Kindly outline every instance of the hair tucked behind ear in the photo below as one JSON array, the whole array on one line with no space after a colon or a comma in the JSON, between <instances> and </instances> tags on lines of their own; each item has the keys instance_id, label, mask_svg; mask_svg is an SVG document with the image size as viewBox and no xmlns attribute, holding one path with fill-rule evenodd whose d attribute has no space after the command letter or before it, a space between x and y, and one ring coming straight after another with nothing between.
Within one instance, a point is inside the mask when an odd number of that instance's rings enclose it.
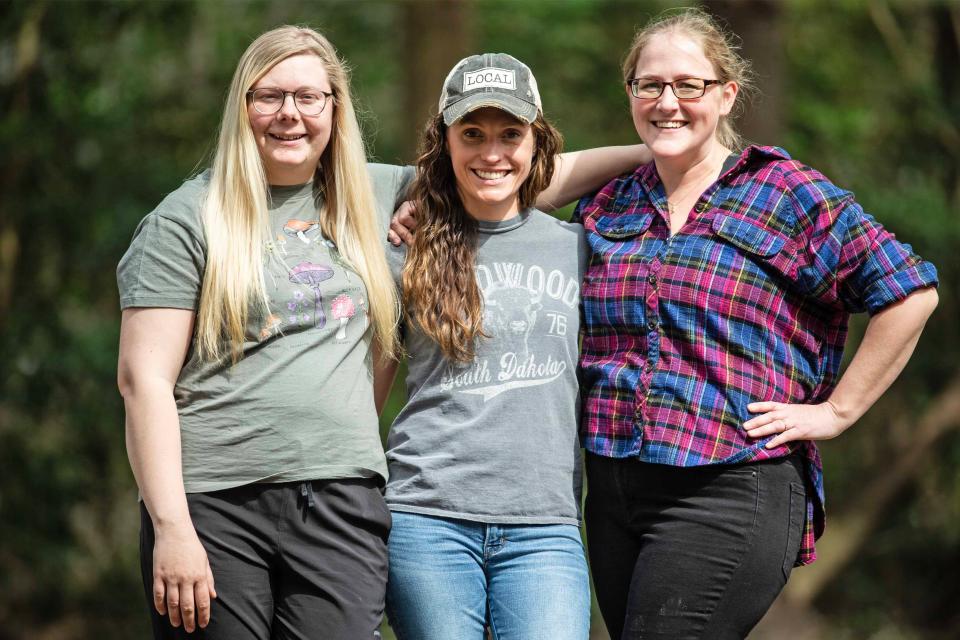
<instances>
[{"instance_id":1,"label":"hair tucked behind ear","mask_svg":"<svg viewBox=\"0 0 960 640\"><path fill-rule=\"evenodd\" d=\"M716 71L716 79L725 82L736 82L740 88L731 114L721 117L717 129L717 139L723 146L735 151L742 149L743 141L733 124L754 91L753 74L750 63L740 55L733 34L724 30L712 15L700 9L687 7L663 12L637 32L622 67L625 82L629 82L633 76L643 50L654 36L665 33L681 33L700 43L705 57L710 61Z\"/></svg>"},{"instance_id":2,"label":"hair tucked behind ear","mask_svg":"<svg viewBox=\"0 0 960 640\"><path fill-rule=\"evenodd\" d=\"M474 267L477 249L477 223L464 209L446 144L446 130L441 114L429 121L423 132L417 164L418 174L412 196L418 215L419 223L402 272L402 295L406 317L437 344L447 359L466 364L474 359L477 340L483 335L483 299L477 283ZM535 136L535 151L530 174L521 187L518 196L521 209L531 207L540 193L549 185L554 173L555 157L562 151L562 136L539 114L531 126Z\"/></svg>"}]
</instances>

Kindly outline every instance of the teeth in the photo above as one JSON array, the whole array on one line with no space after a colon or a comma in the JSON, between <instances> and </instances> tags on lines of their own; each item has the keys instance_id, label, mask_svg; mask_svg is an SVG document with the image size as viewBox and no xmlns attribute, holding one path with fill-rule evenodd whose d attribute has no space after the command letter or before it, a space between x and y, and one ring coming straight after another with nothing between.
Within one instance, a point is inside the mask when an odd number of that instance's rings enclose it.
<instances>
[{"instance_id":1,"label":"teeth","mask_svg":"<svg viewBox=\"0 0 960 640\"><path fill-rule=\"evenodd\" d=\"M502 178L506 176L508 172L506 171L487 171L475 169L476 174L483 179L490 180L498 179Z\"/></svg>"},{"instance_id":2,"label":"teeth","mask_svg":"<svg viewBox=\"0 0 960 640\"><path fill-rule=\"evenodd\" d=\"M659 128L680 128L685 126L686 122L676 121L658 121L653 124Z\"/></svg>"},{"instance_id":3,"label":"teeth","mask_svg":"<svg viewBox=\"0 0 960 640\"><path fill-rule=\"evenodd\" d=\"M271 134L271 136L280 140L289 141L297 140L304 137L305 134L287 136L278 134Z\"/></svg>"}]
</instances>

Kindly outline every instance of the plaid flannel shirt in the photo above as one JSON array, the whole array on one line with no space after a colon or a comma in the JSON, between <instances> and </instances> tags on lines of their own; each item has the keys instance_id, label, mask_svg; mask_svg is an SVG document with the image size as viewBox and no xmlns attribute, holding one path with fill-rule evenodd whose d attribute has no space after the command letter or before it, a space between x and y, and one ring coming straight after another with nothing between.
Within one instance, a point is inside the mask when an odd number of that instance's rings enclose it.
<instances>
[{"instance_id":1,"label":"plaid flannel shirt","mask_svg":"<svg viewBox=\"0 0 960 640\"><path fill-rule=\"evenodd\" d=\"M751 439L740 425L752 416L746 409L749 402L819 403L827 399L837 380L850 312L875 312L921 288L937 284L937 272L860 208L851 195L776 147L748 147L701 197L683 228L671 237L665 191L652 163L614 181L578 204L573 219L584 224L592 254L582 290L584 313L582 344L583 446L593 454L680 466L741 463L785 456L798 449L804 458L808 487L806 525L797 565L815 560L814 542L824 528L824 496L821 459L813 441L794 442L769 450L763 447L770 438Z\"/></svg>"}]
</instances>

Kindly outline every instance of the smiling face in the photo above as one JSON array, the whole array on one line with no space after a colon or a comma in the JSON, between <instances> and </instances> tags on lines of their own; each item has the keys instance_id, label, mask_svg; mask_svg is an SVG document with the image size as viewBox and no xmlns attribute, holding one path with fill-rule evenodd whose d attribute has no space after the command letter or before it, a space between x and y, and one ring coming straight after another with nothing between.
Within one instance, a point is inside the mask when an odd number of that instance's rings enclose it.
<instances>
[{"instance_id":1,"label":"smiling face","mask_svg":"<svg viewBox=\"0 0 960 640\"><path fill-rule=\"evenodd\" d=\"M701 98L687 100L678 100L670 87L665 87L658 99L638 99L631 96L629 86L627 91L636 130L658 161L678 162L691 165L705 158L719 143L716 138L717 126L721 117L729 114L735 100L738 89L736 82L729 82L719 85L709 85ZM705 55L699 42L680 31L667 31L653 36L641 52L632 77L671 82L683 78L718 79L713 65Z\"/></svg>"},{"instance_id":2,"label":"smiling face","mask_svg":"<svg viewBox=\"0 0 960 640\"><path fill-rule=\"evenodd\" d=\"M293 95L285 96L280 110L273 114L261 114L254 108L252 101L248 101L248 116L269 183L273 185L289 185L302 184L312 180L322 154L330 140L334 110L333 97L329 98L323 111L318 116L303 116L294 103ZM286 58L274 66L250 88L275 88L292 92L307 88L317 89L324 92L331 92L331 86L323 63L318 56L311 54L300 54Z\"/></svg>"},{"instance_id":3,"label":"smiling face","mask_svg":"<svg viewBox=\"0 0 960 640\"><path fill-rule=\"evenodd\" d=\"M487 107L468 114L447 129L446 140L459 194L465 208L470 215L479 220L504 220L519 214L519 190L530 174L535 145L535 135L530 125L497 108Z\"/></svg>"}]
</instances>

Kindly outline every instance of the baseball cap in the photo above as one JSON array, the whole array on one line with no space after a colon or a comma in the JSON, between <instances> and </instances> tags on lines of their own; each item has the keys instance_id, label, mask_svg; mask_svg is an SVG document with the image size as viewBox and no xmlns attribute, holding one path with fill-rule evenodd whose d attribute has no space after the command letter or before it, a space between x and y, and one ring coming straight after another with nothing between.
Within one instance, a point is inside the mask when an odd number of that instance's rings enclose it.
<instances>
[{"instance_id":1,"label":"baseball cap","mask_svg":"<svg viewBox=\"0 0 960 640\"><path fill-rule=\"evenodd\" d=\"M467 57L458 62L449 73L444 83L439 104L439 109L448 127L470 112L483 107L496 107L528 123L533 121L543 109L536 81L529 67L512 56L502 53L485 53Z\"/></svg>"}]
</instances>

